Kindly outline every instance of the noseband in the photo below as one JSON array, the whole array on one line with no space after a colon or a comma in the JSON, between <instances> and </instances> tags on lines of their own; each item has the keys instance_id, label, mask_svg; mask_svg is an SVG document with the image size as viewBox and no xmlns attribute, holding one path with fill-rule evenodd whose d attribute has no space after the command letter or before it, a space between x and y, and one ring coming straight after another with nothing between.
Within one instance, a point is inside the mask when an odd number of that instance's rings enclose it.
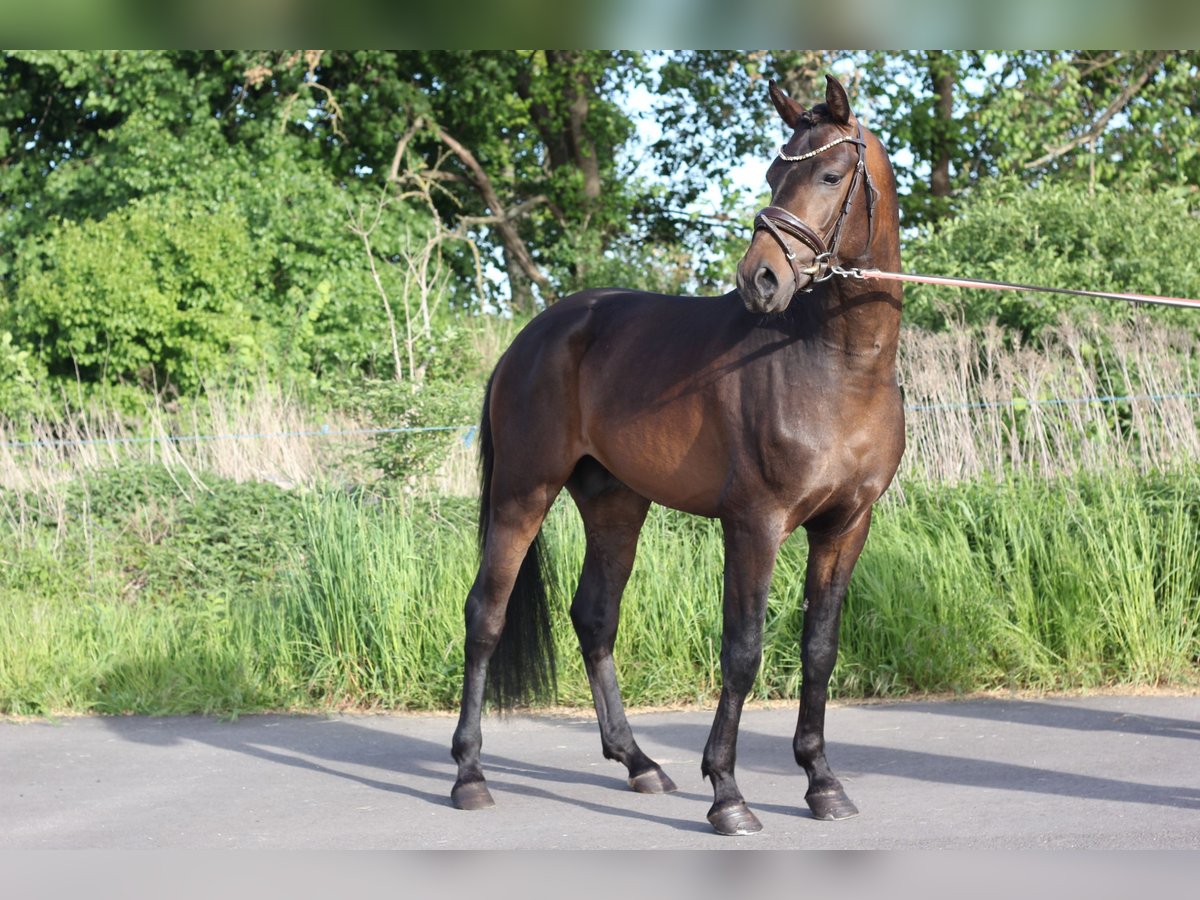
<instances>
[{"instance_id":1,"label":"noseband","mask_svg":"<svg viewBox=\"0 0 1200 900\"><path fill-rule=\"evenodd\" d=\"M754 222L754 233L764 229L778 242L789 263L798 286L804 275L811 275L813 283L824 281L833 276L833 268L839 261L837 257L844 224L861 182L865 181L868 225L868 248L873 236L873 213L878 194L865 163L865 142L861 124L856 122L857 136L844 135L807 153L791 156L780 149L779 158L786 162L798 162L812 158L842 143L856 144L858 157L840 214L827 235L823 237L810 226L782 207L768 206L757 213ZM815 259L812 265L803 270L785 238L785 234L799 240L814 252ZM811 285L803 290L811 290Z\"/></svg>"}]
</instances>

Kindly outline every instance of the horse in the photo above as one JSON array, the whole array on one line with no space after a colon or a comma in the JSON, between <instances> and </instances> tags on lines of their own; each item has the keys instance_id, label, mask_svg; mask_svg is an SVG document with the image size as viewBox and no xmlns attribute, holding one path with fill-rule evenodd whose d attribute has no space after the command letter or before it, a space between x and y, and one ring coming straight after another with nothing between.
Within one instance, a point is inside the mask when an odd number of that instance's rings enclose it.
<instances>
[{"instance_id":1,"label":"horse","mask_svg":"<svg viewBox=\"0 0 1200 900\"><path fill-rule=\"evenodd\" d=\"M503 710L545 693L554 682L553 656L540 534L544 518L564 486L577 505L586 533L585 560L570 611L594 701L604 756L624 764L633 791L666 794L677 786L638 746L625 714L612 657L622 594L633 565L638 537L651 503L721 520L724 540L722 688L700 768L715 794L707 819L719 834L749 834L763 827L737 787L734 770L740 714L759 668L769 585L781 543L801 525L809 541L801 641L802 685L793 756L809 777L805 801L816 819L844 819L859 813L825 758L824 723L828 684L837 654L840 616L851 573L867 538L873 506L892 481L904 449L903 405L895 368L903 288L862 277L850 267L900 270L896 183L886 149L854 115L842 84L828 75L824 101L807 110L770 81L768 95L791 134L767 169L772 204L756 214L751 241L736 270L736 289L718 297L671 296L626 289L586 289L546 308L515 337L487 381L479 437L481 459L480 568L466 599L463 698L451 750L458 769L450 800L460 810L493 806L481 765L481 712L487 693Z\"/></svg>"}]
</instances>

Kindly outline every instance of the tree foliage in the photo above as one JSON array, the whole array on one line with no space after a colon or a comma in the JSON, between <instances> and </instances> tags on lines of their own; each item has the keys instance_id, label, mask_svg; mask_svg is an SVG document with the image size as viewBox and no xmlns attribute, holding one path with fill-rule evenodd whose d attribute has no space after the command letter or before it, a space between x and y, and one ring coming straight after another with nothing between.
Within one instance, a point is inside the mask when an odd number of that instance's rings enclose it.
<instances>
[{"instance_id":1,"label":"tree foliage","mask_svg":"<svg viewBox=\"0 0 1200 900\"><path fill-rule=\"evenodd\" d=\"M1007 53L914 51L898 53L877 52L855 59L860 107L891 150L905 194L902 199L905 224L918 225L951 213L966 190L989 177L1011 175L1033 184L1046 181L1113 185L1140 178L1142 168L1154 168L1157 177L1145 186L1200 183L1199 127L1195 115L1200 96L1200 54L1193 52L1141 51L1031 51ZM946 179L941 191L935 182L940 174Z\"/></svg>"},{"instance_id":2,"label":"tree foliage","mask_svg":"<svg viewBox=\"0 0 1200 900\"><path fill-rule=\"evenodd\" d=\"M1190 51L847 52L369 51L22 51L0 55L0 247L1 396L25 397L44 374L192 389L208 380L251 371L307 380L328 372L414 377L440 370L434 350L451 317L500 307L521 315L581 287L615 283L673 292L726 290L761 185L745 191L730 174L747 157L766 163L783 132L764 92L771 77L805 103L821 96L823 74L835 70L847 85L855 108L886 141L901 176L908 256L953 270L1024 276L1022 259L1040 259L1038 273L1091 284L1110 278L1164 291L1178 272L1143 255L1127 262L1115 227L1131 228L1130 208L1171 238L1196 205L1198 54ZM1034 244L1005 216L1041 223ZM934 323L933 306L916 290L913 310ZM1025 329L1038 324L1001 310L1001 318ZM366 242L361 233L371 210L379 213Z\"/></svg>"},{"instance_id":3,"label":"tree foliage","mask_svg":"<svg viewBox=\"0 0 1200 900\"><path fill-rule=\"evenodd\" d=\"M5 326L52 372L106 381L130 380L188 389L207 379L264 371L276 376L333 368L374 368L387 343L376 298L357 240L346 227L349 207L369 195L369 184L340 178L321 157L334 142L318 129L287 127L288 93L267 104L253 97L254 61L251 55L27 53L4 58L11 80L7 134L25 138L0 171L0 237L15 249L3 272ZM428 230L428 216L408 208L388 219L389 240L395 244L404 233Z\"/></svg>"}]
</instances>

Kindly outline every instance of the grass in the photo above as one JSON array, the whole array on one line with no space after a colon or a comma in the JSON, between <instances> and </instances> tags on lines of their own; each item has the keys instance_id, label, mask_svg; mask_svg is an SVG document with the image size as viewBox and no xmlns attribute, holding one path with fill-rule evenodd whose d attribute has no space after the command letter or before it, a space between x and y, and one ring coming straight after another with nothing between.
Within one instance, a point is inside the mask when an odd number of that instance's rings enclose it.
<instances>
[{"instance_id":1,"label":"grass","mask_svg":"<svg viewBox=\"0 0 1200 900\"><path fill-rule=\"evenodd\" d=\"M212 481L199 506L170 496L169 480L156 484L158 543L148 546L131 532L131 516L97 501L121 492L111 484L93 483L92 533L59 537L50 520L6 552L0 582L0 711L17 714L87 711L107 713L245 712L260 709L332 707L434 709L454 707L458 698L462 648L461 608L475 565L473 506L462 500L386 500L336 491L286 492L268 485ZM834 696L895 697L911 692L1010 689L1054 690L1125 685L1195 686L1200 662L1200 471L1124 474L906 488L904 501L883 503L848 595ZM632 706L711 701L719 687L721 540L716 523L655 509L647 522L624 608L616 658L623 688ZM754 692L758 698L793 698L800 688L798 651L805 542L797 535L783 548L772 590L763 668ZM565 611L584 551L582 529L570 505L560 502L548 520L547 535L558 561L554 575L561 703L586 707L591 700ZM207 516L221 509L225 540Z\"/></svg>"},{"instance_id":2,"label":"grass","mask_svg":"<svg viewBox=\"0 0 1200 900\"><path fill-rule=\"evenodd\" d=\"M462 603L475 570L473 449L450 432L441 468L392 490L380 477L382 445L294 434L270 440L174 442L171 434L268 434L354 428L363 422L312 413L288 393L263 384L249 394L214 395L180 413L153 402L138 416L101 410L0 429L0 713L238 712L311 707L445 709L457 704L462 654ZM1195 394L1200 386L1200 356L1192 336L1134 319L1121 326L1066 322L1038 348L1022 347L998 331L909 334L902 343L901 377L908 404L909 449L897 483L880 507L848 596L832 693L844 697L893 697L915 692L1002 689L1053 690L1131 685L1196 686L1200 679L1200 401L1184 396L1154 401L1139 397ZM635 706L712 700L719 688L721 540L719 525L655 508L646 524L626 597L616 655L625 697ZM758 698L797 697L805 543L799 534L780 553L769 609ZM565 500L553 509L546 531L558 561L554 572L561 703L588 706L590 697L566 612L585 549L579 519ZM1046 403L1041 400L1134 396L1112 403Z\"/></svg>"},{"instance_id":3,"label":"grass","mask_svg":"<svg viewBox=\"0 0 1200 900\"><path fill-rule=\"evenodd\" d=\"M847 648L840 677L845 690L881 695L912 690L967 691L998 688L1051 690L1121 684L1162 685L1195 682L1200 654L1200 568L1194 565L1200 545L1200 505L1196 500L1197 473L1079 476L1051 481L1027 478L1000 485L966 485L951 489L909 490L906 502L879 516L848 600L843 632Z\"/></svg>"}]
</instances>

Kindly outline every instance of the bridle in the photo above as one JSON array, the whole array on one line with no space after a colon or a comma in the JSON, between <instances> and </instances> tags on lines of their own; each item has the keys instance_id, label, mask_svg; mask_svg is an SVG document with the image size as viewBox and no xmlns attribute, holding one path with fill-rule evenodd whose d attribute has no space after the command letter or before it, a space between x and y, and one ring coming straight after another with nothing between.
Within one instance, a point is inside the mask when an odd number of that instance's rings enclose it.
<instances>
[{"instance_id":1,"label":"bridle","mask_svg":"<svg viewBox=\"0 0 1200 900\"><path fill-rule=\"evenodd\" d=\"M873 183L865 161L866 144L861 124L856 121L856 136L843 135L809 152L793 156L786 154L780 147L779 158L786 162L800 162L814 157L842 143L856 144L858 157L840 213L827 235L823 236L810 226L782 207L768 206L757 212L754 221L754 233L764 229L776 240L784 252L795 278L795 284L800 284L804 275L812 276L812 282L803 291L812 290L811 285L831 278L839 261L837 256L845 222L861 183L865 182L868 225L868 249L873 237L873 213L879 194ZM810 266L803 268L785 238L785 234L799 240L813 251L816 257Z\"/></svg>"},{"instance_id":2,"label":"bridle","mask_svg":"<svg viewBox=\"0 0 1200 900\"><path fill-rule=\"evenodd\" d=\"M808 160L842 143L856 144L858 159L840 213L826 237L822 237L812 227L782 207L768 206L756 213L753 231L766 230L782 248L798 284L804 275L812 276L812 281L802 292L812 291L812 284L838 276L846 278L919 283L943 286L1023 292L1041 292L1121 300L1137 304L1149 304L1200 309L1200 299L1135 293L1050 287L990 280L886 271L875 268L842 268L837 257L843 227L861 182L865 182L868 225L867 251L872 244L874 209L880 195L873 182L865 161L865 141L861 124L856 122L856 136L844 135L803 154L789 156L781 146L779 160L790 163ZM813 264L802 269L785 236L800 240L815 253Z\"/></svg>"}]
</instances>

